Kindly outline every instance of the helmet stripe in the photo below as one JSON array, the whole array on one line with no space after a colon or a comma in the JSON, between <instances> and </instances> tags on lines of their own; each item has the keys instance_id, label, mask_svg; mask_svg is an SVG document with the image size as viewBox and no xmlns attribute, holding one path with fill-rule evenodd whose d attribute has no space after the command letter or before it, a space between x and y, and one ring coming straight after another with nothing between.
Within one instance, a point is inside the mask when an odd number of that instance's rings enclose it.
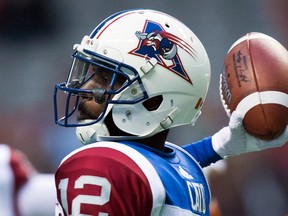
<instances>
[{"instance_id":1,"label":"helmet stripe","mask_svg":"<svg viewBox=\"0 0 288 216\"><path fill-rule=\"evenodd\" d=\"M106 28L116 21L117 20L123 17L124 16L129 15L127 14L135 13L135 10L133 9L127 9L129 10L124 10L116 13L110 16L104 20L94 29L90 35L90 37L91 39L96 36L96 35L103 27L108 21L115 19L114 21L110 23L110 25L106 26L97 37L98 39L102 33L103 32L104 32ZM128 12L131 11L131 13Z\"/></svg>"}]
</instances>

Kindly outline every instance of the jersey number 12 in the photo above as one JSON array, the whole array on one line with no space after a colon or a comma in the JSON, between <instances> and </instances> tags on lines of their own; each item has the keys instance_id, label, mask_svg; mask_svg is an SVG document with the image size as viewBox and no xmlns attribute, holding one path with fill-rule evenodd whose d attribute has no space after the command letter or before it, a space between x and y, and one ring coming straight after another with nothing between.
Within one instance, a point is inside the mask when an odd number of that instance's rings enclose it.
<instances>
[{"instance_id":1,"label":"jersey number 12","mask_svg":"<svg viewBox=\"0 0 288 216\"><path fill-rule=\"evenodd\" d=\"M99 205L103 205L106 203L110 201L111 186L110 182L105 178L96 176L86 175L82 175L75 181L73 190L74 189L80 189L84 188L85 185L91 185L100 186L101 188L101 193L99 196L80 194L78 195L72 200L71 213L72 216L77 215L81 215L80 210L81 204ZM66 178L61 180L58 186L58 188L60 191L61 201L63 209L68 213L67 191L68 189L69 178ZM108 213L103 212L99 212L98 216L108 216Z\"/></svg>"}]
</instances>

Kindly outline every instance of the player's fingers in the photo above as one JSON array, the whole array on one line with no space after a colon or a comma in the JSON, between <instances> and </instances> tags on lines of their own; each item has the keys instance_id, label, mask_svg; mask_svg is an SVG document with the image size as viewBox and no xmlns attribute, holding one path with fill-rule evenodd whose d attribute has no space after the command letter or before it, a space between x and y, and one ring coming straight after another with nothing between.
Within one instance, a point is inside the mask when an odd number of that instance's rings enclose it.
<instances>
[{"instance_id":1,"label":"player's fingers","mask_svg":"<svg viewBox=\"0 0 288 216\"><path fill-rule=\"evenodd\" d=\"M273 140L264 140L258 139L252 136L248 136L249 140L253 140L254 143L262 150L270 148L283 146L284 144L288 142L288 126L287 126L283 134L277 138ZM251 141L250 142L251 144Z\"/></svg>"},{"instance_id":2,"label":"player's fingers","mask_svg":"<svg viewBox=\"0 0 288 216\"><path fill-rule=\"evenodd\" d=\"M286 128L282 135L277 138L276 139L272 141L274 146L281 146L288 142L288 126L286 126Z\"/></svg>"}]
</instances>

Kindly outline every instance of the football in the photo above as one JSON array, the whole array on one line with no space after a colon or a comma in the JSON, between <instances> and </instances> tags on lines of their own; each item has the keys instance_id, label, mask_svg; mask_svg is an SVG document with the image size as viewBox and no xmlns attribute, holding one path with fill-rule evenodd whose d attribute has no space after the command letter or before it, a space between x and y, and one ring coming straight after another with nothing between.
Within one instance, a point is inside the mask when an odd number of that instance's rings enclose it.
<instances>
[{"instance_id":1,"label":"football","mask_svg":"<svg viewBox=\"0 0 288 216\"><path fill-rule=\"evenodd\" d=\"M234 110L239 110L243 117L243 128L250 134L258 138L265 140L271 140L276 138L282 134L287 126L288 120L288 52L286 48L273 38L265 34L257 32L252 32L246 34L235 42L228 51L226 55L223 70L220 76L220 93L223 105L229 117Z\"/></svg>"}]
</instances>

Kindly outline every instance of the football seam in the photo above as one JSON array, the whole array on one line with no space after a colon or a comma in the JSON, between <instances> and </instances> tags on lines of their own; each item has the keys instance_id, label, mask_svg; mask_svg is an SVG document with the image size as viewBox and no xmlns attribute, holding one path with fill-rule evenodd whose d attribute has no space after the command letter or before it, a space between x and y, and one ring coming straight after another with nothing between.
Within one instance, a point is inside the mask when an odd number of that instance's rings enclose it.
<instances>
[{"instance_id":1,"label":"football seam","mask_svg":"<svg viewBox=\"0 0 288 216\"><path fill-rule=\"evenodd\" d=\"M269 120L264 108L261 97L259 84L257 78L255 70L254 61L252 54L251 47L251 39L249 38L247 41L247 44L249 52L251 63L253 74L254 79L259 100L260 108L263 114L264 122L265 120L265 125L268 127L269 131L270 132L272 128L271 127L269 123ZM250 38L250 34L249 33L249 36Z\"/></svg>"}]
</instances>

